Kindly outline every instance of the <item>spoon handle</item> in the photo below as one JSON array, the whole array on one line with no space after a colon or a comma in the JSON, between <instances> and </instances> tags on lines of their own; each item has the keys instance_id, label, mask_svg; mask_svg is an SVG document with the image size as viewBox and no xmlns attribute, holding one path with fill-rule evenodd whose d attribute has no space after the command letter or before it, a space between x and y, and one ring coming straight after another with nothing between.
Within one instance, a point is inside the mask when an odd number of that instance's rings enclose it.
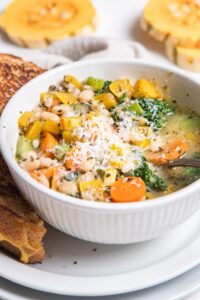
<instances>
[{"instance_id":1,"label":"spoon handle","mask_svg":"<svg viewBox=\"0 0 200 300\"><path fill-rule=\"evenodd\" d=\"M200 168L200 159L186 159L182 158L184 159L178 159L174 161L172 161L166 164L166 166L171 167L182 166L189 167L193 167Z\"/></svg>"}]
</instances>

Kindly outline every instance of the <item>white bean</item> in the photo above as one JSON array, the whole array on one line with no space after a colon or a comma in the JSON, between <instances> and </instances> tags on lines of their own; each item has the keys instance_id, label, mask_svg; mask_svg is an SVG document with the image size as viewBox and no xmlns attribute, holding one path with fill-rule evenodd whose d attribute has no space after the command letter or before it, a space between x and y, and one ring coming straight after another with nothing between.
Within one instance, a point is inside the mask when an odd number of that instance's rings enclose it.
<instances>
[{"instance_id":1,"label":"white bean","mask_svg":"<svg viewBox=\"0 0 200 300\"><path fill-rule=\"evenodd\" d=\"M47 168L56 164L57 162L57 161L50 158L45 157L41 157L40 160L40 168Z\"/></svg>"},{"instance_id":2,"label":"white bean","mask_svg":"<svg viewBox=\"0 0 200 300\"><path fill-rule=\"evenodd\" d=\"M79 167L82 171L87 172L91 171L94 167L95 165L95 159L93 158L86 160L82 162L79 166Z\"/></svg>"},{"instance_id":3,"label":"white bean","mask_svg":"<svg viewBox=\"0 0 200 300\"><path fill-rule=\"evenodd\" d=\"M92 90L84 90L80 92L79 97L80 101L83 101L88 102L93 99L94 93Z\"/></svg>"},{"instance_id":4,"label":"white bean","mask_svg":"<svg viewBox=\"0 0 200 300\"><path fill-rule=\"evenodd\" d=\"M40 161L39 159L37 160L26 160L21 162L20 165L23 169L29 172L33 171L39 168L40 166Z\"/></svg>"},{"instance_id":5,"label":"white bean","mask_svg":"<svg viewBox=\"0 0 200 300\"><path fill-rule=\"evenodd\" d=\"M75 88L73 94L73 96L78 97L80 93L80 90L77 88Z\"/></svg>"},{"instance_id":6,"label":"white bean","mask_svg":"<svg viewBox=\"0 0 200 300\"><path fill-rule=\"evenodd\" d=\"M89 85L85 85L83 86L85 90L92 90L92 87Z\"/></svg>"},{"instance_id":7,"label":"white bean","mask_svg":"<svg viewBox=\"0 0 200 300\"><path fill-rule=\"evenodd\" d=\"M67 88L69 93L74 93L74 92L77 88L76 87L73 83L67 83L65 87Z\"/></svg>"},{"instance_id":8,"label":"white bean","mask_svg":"<svg viewBox=\"0 0 200 300\"><path fill-rule=\"evenodd\" d=\"M59 115L58 117L56 114L49 112L43 111L45 112L41 112L40 114L40 118L42 121L51 120L57 123L61 122L60 121Z\"/></svg>"},{"instance_id":9,"label":"white bean","mask_svg":"<svg viewBox=\"0 0 200 300\"><path fill-rule=\"evenodd\" d=\"M34 107L33 110L33 112L36 113L44 111L44 108L42 107L36 106L38 107Z\"/></svg>"},{"instance_id":10,"label":"white bean","mask_svg":"<svg viewBox=\"0 0 200 300\"><path fill-rule=\"evenodd\" d=\"M47 107L51 107L53 102L53 96L49 97L46 97L44 100L44 105Z\"/></svg>"},{"instance_id":11,"label":"white bean","mask_svg":"<svg viewBox=\"0 0 200 300\"><path fill-rule=\"evenodd\" d=\"M68 111L69 110L69 106L67 105L63 105L65 104L62 105L54 106L52 110L52 111L54 114L58 114L59 115L64 113Z\"/></svg>"},{"instance_id":12,"label":"white bean","mask_svg":"<svg viewBox=\"0 0 200 300\"><path fill-rule=\"evenodd\" d=\"M164 144L164 142L162 138L158 136L154 138L153 138L151 142L150 149L150 150L154 152L158 151L163 148Z\"/></svg>"},{"instance_id":13,"label":"white bean","mask_svg":"<svg viewBox=\"0 0 200 300\"><path fill-rule=\"evenodd\" d=\"M59 188L58 186L60 192L65 194L74 196L76 195L78 191L77 184L74 182L66 181L62 181L61 183L60 181Z\"/></svg>"},{"instance_id":14,"label":"white bean","mask_svg":"<svg viewBox=\"0 0 200 300\"><path fill-rule=\"evenodd\" d=\"M45 111L46 110L42 107L35 107L33 110L34 115L33 118L35 120L41 119L40 118L41 113Z\"/></svg>"}]
</instances>

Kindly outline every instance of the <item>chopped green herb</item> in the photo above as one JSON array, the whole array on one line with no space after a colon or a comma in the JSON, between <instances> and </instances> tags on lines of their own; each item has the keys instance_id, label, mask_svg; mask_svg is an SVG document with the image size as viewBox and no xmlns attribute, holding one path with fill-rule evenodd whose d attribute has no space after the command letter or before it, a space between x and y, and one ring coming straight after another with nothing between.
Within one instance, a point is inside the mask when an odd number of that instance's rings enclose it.
<instances>
[{"instance_id":1,"label":"chopped green herb","mask_svg":"<svg viewBox=\"0 0 200 300\"><path fill-rule=\"evenodd\" d=\"M127 96L127 93L124 93L118 100L118 105L123 103L125 100Z\"/></svg>"},{"instance_id":2,"label":"chopped green herb","mask_svg":"<svg viewBox=\"0 0 200 300\"><path fill-rule=\"evenodd\" d=\"M164 126L166 122L166 116L170 115L174 113L174 108L164 101L159 100L155 99L147 98L141 98L137 99L144 112L143 117L147 119L149 122L153 123L154 129L155 131L158 130Z\"/></svg>"},{"instance_id":3,"label":"chopped green herb","mask_svg":"<svg viewBox=\"0 0 200 300\"><path fill-rule=\"evenodd\" d=\"M158 191L162 191L166 190L167 186L167 185L164 180L160 177L158 175L154 174L153 170L151 170L148 164L146 159L143 156L142 161L142 166L133 171L131 175L134 176L142 178L145 182L147 186L151 189Z\"/></svg>"}]
</instances>

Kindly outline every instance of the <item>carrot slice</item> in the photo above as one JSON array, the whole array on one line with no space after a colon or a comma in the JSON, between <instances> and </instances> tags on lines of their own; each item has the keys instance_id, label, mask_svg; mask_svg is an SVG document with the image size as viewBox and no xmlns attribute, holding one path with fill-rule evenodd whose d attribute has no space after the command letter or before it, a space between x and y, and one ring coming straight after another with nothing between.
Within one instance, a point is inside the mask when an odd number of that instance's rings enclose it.
<instances>
[{"instance_id":1,"label":"carrot slice","mask_svg":"<svg viewBox=\"0 0 200 300\"><path fill-rule=\"evenodd\" d=\"M74 146L69 152L67 152L65 157L66 163L66 168L74 171L78 168L77 167L75 163L74 164L73 156L76 149Z\"/></svg>"},{"instance_id":2,"label":"carrot slice","mask_svg":"<svg viewBox=\"0 0 200 300\"><path fill-rule=\"evenodd\" d=\"M55 167L48 167L50 168L45 168L40 170L42 174L43 173L48 179L52 178L54 173Z\"/></svg>"},{"instance_id":3,"label":"carrot slice","mask_svg":"<svg viewBox=\"0 0 200 300\"><path fill-rule=\"evenodd\" d=\"M188 151L188 145L185 140L182 140L178 139L176 140L172 140L169 144L167 148L162 151L155 153L151 153L148 157L148 159L152 162L156 164L161 165L179 158L183 155Z\"/></svg>"},{"instance_id":4,"label":"carrot slice","mask_svg":"<svg viewBox=\"0 0 200 300\"><path fill-rule=\"evenodd\" d=\"M110 192L111 197L113 202L134 202L142 200L142 199L145 195L146 191L146 186L144 181L139 177L129 177L125 178L122 178L116 181L115 182L112 186Z\"/></svg>"},{"instance_id":5,"label":"carrot slice","mask_svg":"<svg viewBox=\"0 0 200 300\"><path fill-rule=\"evenodd\" d=\"M33 170L35 171L29 172L29 173L32 178L38 181L39 181L39 180L41 176L41 175L45 175L48 180L50 180L53 176L55 168L56 167L49 167L51 168L46 168L38 170Z\"/></svg>"},{"instance_id":6,"label":"carrot slice","mask_svg":"<svg viewBox=\"0 0 200 300\"><path fill-rule=\"evenodd\" d=\"M45 132L41 140L40 146L40 150L45 153L45 155L49 157L53 157L54 155L51 151L58 142L53 135L48 132Z\"/></svg>"},{"instance_id":7,"label":"carrot slice","mask_svg":"<svg viewBox=\"0 0 200 300\"><path fill-rule=\"evenodd\" d=\"M172 140L169 145L167 149L167 152L170 152L175 151L179 153L181 155L182 155L186 152L188 151L188 145L185 140L181 140L179 139L177 140Z\"/></svg>"},{"instance_id":8,"label":"carrot slice","mask_svg":"<svg viewBox=\"0 0 200 300\"><path fill-rule=\"evenodd\" d=\"M59 180L60 180L59 171L57 168L55 168L53 174L51 185L51 188L56 191L58 190Z\"/></svg>"}]
</instances>

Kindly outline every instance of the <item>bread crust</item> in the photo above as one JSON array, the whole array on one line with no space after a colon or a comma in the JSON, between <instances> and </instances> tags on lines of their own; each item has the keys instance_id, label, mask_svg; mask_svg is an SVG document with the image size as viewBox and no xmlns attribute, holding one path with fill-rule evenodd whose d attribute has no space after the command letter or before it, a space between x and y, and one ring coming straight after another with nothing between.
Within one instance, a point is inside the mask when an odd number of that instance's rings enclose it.
<instances>
[{"instance_id":1,"label":"bread crust","mask_svg":"<svg viewBox=\"0 0 200 300\"><path fill-rule=\"evenodd\" d=\"M45 70L39 67L31 62L25 61L18 57L8 54L0 53L0 113L1 113L4 107L9 100L19 88L20 88L27 82L36 76L44 72Z\"/></svg>"},{"instance_id":2,"label":"bread crust","mask_svg":"<svg viewBox=\"0 0 200 300\"><path fill-rule=\"evenodd\" d=\"M28 203L20 194L0 153L0 232L0 247L17 257L21 261L25 263L32 263L41 262L45 255L45 251L42 242L42 240L46 232L43 221ZM30 62L27 62L16 56L5 54L0 54L0 114L4 107L14 93L27 82L44 71L44 70Z\"/></svg>"}]
</instances>

